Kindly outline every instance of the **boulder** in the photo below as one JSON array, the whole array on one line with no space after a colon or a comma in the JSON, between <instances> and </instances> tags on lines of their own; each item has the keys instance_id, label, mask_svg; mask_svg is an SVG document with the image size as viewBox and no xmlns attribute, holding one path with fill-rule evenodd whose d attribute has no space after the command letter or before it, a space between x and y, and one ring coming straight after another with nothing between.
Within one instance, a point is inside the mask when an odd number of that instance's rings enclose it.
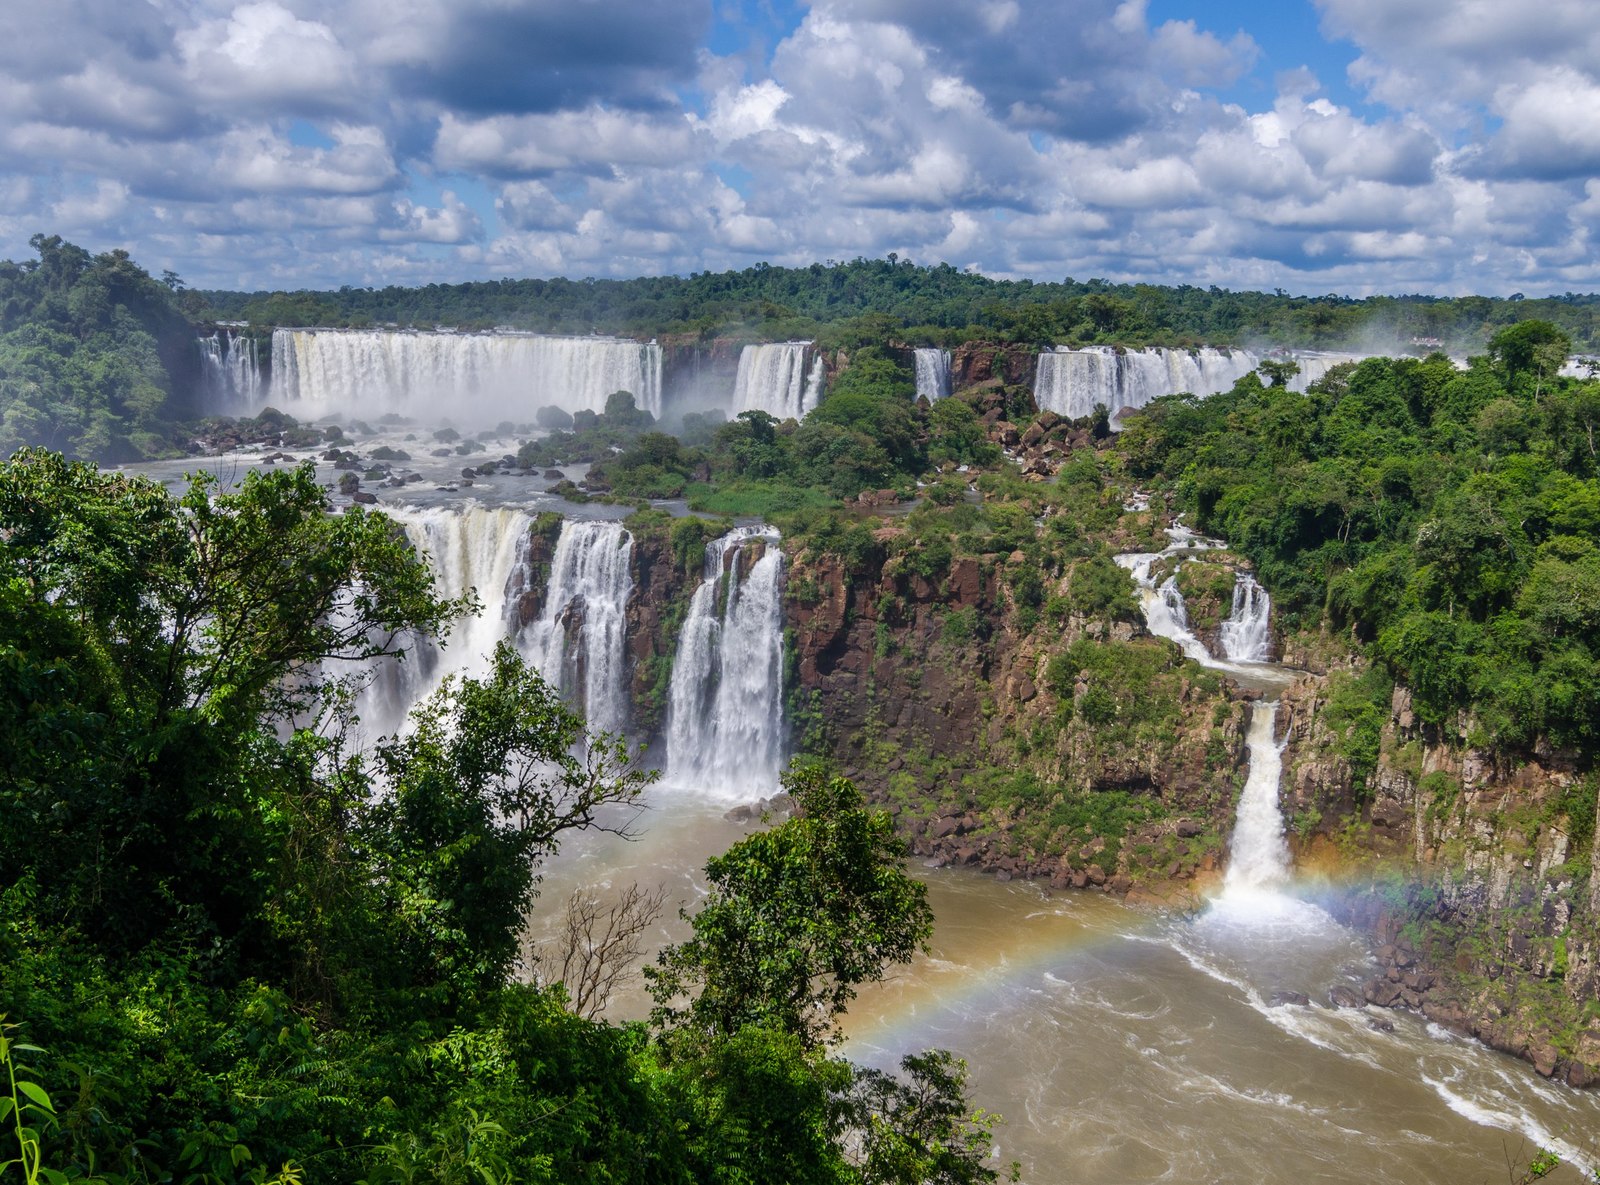
<instances>
[{"instance_id":1,"label":"boulder","mask_svg":"<svg viewBox=\"0 0 1600 1185\"><path fill-rule=\"evenodd\" d=\"M1334 1008L1343 1009L1359 1008L1363 1006L1363 1001L1356 991L1345 985L1336 985L1329 990L1328 995L1329 1002Z\"/></svg>"}]
</instances>

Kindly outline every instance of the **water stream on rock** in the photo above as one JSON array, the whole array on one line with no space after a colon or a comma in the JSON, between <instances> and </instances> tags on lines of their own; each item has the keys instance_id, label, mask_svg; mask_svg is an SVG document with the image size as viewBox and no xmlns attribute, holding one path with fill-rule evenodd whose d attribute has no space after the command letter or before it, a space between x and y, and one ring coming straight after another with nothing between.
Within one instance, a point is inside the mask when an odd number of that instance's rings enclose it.
<instances>
[{"instance_id":1,"label":"water stream on rock","mask_svg":"<svg viewBox=\"0 0 1600 1185\"><path fill-rule=\"evenodd\" d=\"M951 351L936 348L920 347L914 350L916 397L927 399L930 404L948 396L951 391Z\"/></svg>"},{"instance_id":2,"label":"water stream on rock","mask_svg":"<svg viewBox=\"0 0 1600 1185\"><path fill-rule=\"evenodd\" d=\"M1267 591L1248 573L1237 573L1230 616L1221 624L1220 637L1225 657L1235 662L1251 662L1260 663L1269 661L1271 648L1270 625L1271 602Z\"/></svg>"},{"instance_id":3,"label":"water stream on rock","mask_svg":"<svg viewBox=\"0 0 1600 1185\"><path fill-rule=\"evenodd\" d=\"M776 785L782 758L783 615L781 598L784 563L777 530L767 527L742 527L706 545L704 577L695 592L681 632L671 678L666 779L675 788L746 801L772 793Z\"/></svg>"},{"instance_id":4,"label":"water stream on rock","mask_svg":"<svg viewBox=\"0 0 1600 1185\"><path fill-rule=\"evenodd\" d=\"M625 732L629 722L627 693L626 606L632 590L631 559L633 537L619 522L567 521L563 524L552 562L540 618L528 626L520 642L525 655L547 680L580 709L591 731Z\"/></svg>"},{"instance_id":5,"label":"water stream on rock","mask_svg":"<svg viewBox=\"0 0 1600 1185\"><path fill-rule=\"evenodd\" d=\"M736 415L745 411L756 410L764 411L778 419L800 418L817 406L820 399L824 370L821 357L816 357L808 372L806 359L812 344L808 342L747 344L741 351L736 376L732 413Z\"/></svg>"}]
</instances>

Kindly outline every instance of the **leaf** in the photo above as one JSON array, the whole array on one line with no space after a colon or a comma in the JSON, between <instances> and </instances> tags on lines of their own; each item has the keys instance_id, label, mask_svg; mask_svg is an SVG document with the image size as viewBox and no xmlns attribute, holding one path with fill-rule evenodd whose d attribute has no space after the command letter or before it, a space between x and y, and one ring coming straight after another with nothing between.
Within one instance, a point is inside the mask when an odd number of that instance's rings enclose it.
<instances>
[{"instance_id":1,"label":"leaf","mask_svg":"<svg viewBox=\"0 0 1600 1185\"><path fill-rule=\"evenodd\" d=\"M46 1092L36 1084L25 1080L17 1081L17 1088L32 1101L47 1112L54 1114L54 1109Z\"/></svg>"}]
</instances>

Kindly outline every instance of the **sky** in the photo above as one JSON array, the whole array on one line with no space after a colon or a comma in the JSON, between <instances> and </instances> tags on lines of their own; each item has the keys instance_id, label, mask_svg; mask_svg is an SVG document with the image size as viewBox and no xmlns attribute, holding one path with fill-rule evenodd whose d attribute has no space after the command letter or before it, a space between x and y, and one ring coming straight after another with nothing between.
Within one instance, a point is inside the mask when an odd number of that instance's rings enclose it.
<instances>
[{"instance_id":1,"label":"sky","mask_svg":"<svg viewBox=\"0 0 1600 1185\"><path fill-rule=\"evenodd\" d=\"M415 284L509 277L622 277L887 256L1041 280L1100 278L1312 293L1554 294L1600 288L1600 29L1592 0L1545 0L1534 10L1498 0L659 0L20 0L0 5L0 258L30 258L29 236L54 233L96 251L122 246L150 271L173 270L192 286L254 289Z\"/></svg>"}]
</instances>

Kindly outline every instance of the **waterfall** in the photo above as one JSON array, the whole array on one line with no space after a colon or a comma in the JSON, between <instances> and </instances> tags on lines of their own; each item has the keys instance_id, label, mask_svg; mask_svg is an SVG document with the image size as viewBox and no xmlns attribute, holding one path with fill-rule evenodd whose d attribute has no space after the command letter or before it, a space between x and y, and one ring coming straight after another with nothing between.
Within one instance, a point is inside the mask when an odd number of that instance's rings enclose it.
<instances>
[{"instance_id":1,"label":"waterfall","mask_svg":"<svg viewBox=\"0 0 1600 1185\"><path fill-rule=\"evenodd\" d=\"M1248 776L1237 807L1230 861L1224 880L1224 898L1277 889L1288 879L1289 859L1279 801L1283 742L1275 737L1278 702L1264 699L1253 704L1247 740L1249 756Z\"/></svg>"},{"instance_id":2,"label":"waterfall","mask_svg":"<svg viewBox=\"0 0 1600 1185\"><path fill-rule=\"evenodd\" d=\"M527 514L516 510L469 505L462 508L428 508L385 507L385 514L402 528L415 551L427 558L433 573L435 594L454 599L475 588L482 605L482 613L454 620L443 648L427 638L412 637L403 661L384 661L358 698L357 709L364 722L377 733L394 733L403 723L412 706L435 691L448 674L480 678L487 674L494 646L511 632L507 591L524 560L524 545L531 523Z\"/></svg>"},{"instance_id":3,"label":"waterfall","mask_svg":"<svg viewBox=\"0 0 1600 1185\"><path fill-rule=\"evenodd\" d=\"M541 617L527 627L520 644L529 661L571 702L581 705L588 729L622 734L629 723L625 610L633 588L631 570L632 536L619 522L564 522L553 559Z\"/></svg>"},{"instance_id":4,"label":"waterfall","mask_svg":"<svg viewBox=\"0 0 1600 1185\"><path fill-rule=\"evenodd\" d=\"M819 353L814 359L807 381L802 403L802 417L814 409L819 405L826 376L826 366L823 358Z\"/></svg>"},{"instance_id":5,"label":"waterfall","mask_svg":"<svg viewBox=\"0 0 1600 1185\"><path fill-rule=\"evenodd\" d=\"M919 347L914 350L916 394L919 398L924 398L931 404L951 394L951 355L949 350Z\"/></svg>"},{"instance_id":6,"label":"waterfall","mask_svg":"<svg viewBox=\"0 0 1600 1185\"><path fill-rule=\"evenodd\" d=\"M1250 574L1241 572L1236 574L1230 615L1220 628L1220 639L1225 657L1236 662L1267 662L1270 655L1270 596Z\"/></svg>"},{"instance_id":7,"label":"waterfall","mask_svg":"<svg viewBox=\"0 0 1600 1185\"><path fill-rule=\"evenodd\" d=\"M1305 918L1307 908L1276 892L1288 878L1289 860L1279 802L1283 743L1276 738L1277 699L1262 699L1253 704L1247 739L1248 772L1237 810L1231 857L1222 892L1209 916L1215 921L1253 926L1272 916ZM1135 553L1116 556L1115 561L1130 572L1139 588L1144 615L1150 632L1178 643L1186 656L1241 683L1277 695L1290 680L1289 672L1267 662L1265 652L1266 623L1270 605L1265 591L1247 574L1236 576L1233 615L1237 642L1228 640L1229 628L1224 625L1226 660L1215 659L1188 627L1186 609L1173 574L1157 585L1153 571L1159 561L1176 558L1180 564L1190 552L1216 549L1223 544L1197 536L1183 527L1169 529L1170 546L1159 553Z\"/></svg>"},{"instance_id":8,"label":"waterfall","mask_svg":"<svg viewBox=\"0 0 1600 1185\"><path fill-rule=\"evenodd\" d=\"M808 377L806 355L811 342L786 342L745 345L741 351L735 383L733 415L750 410L764 411L780 420L803 417L820 399L822 377L824 370L821 357L817 357Z\"/></svg>"},{"instance_id":9,"label":"waterfall","mask_svg":"<svg viewBox=\"0 0 1600 1185\"><path fill-rule=\"evenodd\" d=\"M1168 552L1126 554L1115 557L1116 562L1129 571L1138 587L1143 611L1148 628L1152 634L1176 642L1187 657L1207 666L1217 666L1216 661L1203 644L1189 629L1185 602L1176 584L1175 575L1170 576L1157 587L1152 572L1154 563L1172 553L1170 548Z\"/></svg>"},{"instance_id":10,"label":"waterfall","mask_svg":"<svg viewBox=\"0 0 1600 1185\"><path fill-rule=\"evenodd\" d=\"M745 526L706 545L703 580L695 592L679 640L671 678L666 777L671 784L724 797L769 793L776 788L782 760L782 707L783 659L781 598L784 561L776 529ZM749 563L746 552L760 547L760 557Z\"/></svg>"},{"instance_id":11,"label":"waterfall","mask_svg":"<svg viewBox=\"0 0 1600 1185\"><path fill-rule=\"evenodd\" d=\"M1141 408L1160 396L1182 393L1206 396L1230 390L1238 380L1255 370L1266 357L1250 350L1205 348L1193 350L1158 348L1120 351L1112 347L1056 348L1038 356L1033 393L1038 407L1074 419L1091 415L1096 406L1105 406L1112 416L1112 428L1120 429L1120 411ZM1289 386L1300 392L1340 362L1359 361L1364 355L1309 351L1286 355L1302 367Z\"/></svg>"},{"instance_id":12,"label":"waterfall","mask_svg":"<svg viewBox=\"0 0 1600 1185\"><path fill-rule=\"evenodd\" d=\"M574 337L514 333L462 334L436 332L278 329L272 339L272 396L282 410L312 418L333 413L373 418L389 412L438 420L441 409L458 420L492 425L501 420L531 420L539 407L553 404L570 412L585 409L603 412L607 397L620 389L633 393L636 405L659 419L661 412L662 358L660 345L607 337Z\"/></svg>"},{"instance_id":13,"label":"waterfall","mask_svg":"<svg viewBox=\"0 0 1600 1185\"><path fill-rule=\"evenodd\" d=\"M198 340L202 363L201 398L205 411L251 413L260 406L264 392L256 339L248 334L224 329Z\"/></svg>"}]
</instances>

